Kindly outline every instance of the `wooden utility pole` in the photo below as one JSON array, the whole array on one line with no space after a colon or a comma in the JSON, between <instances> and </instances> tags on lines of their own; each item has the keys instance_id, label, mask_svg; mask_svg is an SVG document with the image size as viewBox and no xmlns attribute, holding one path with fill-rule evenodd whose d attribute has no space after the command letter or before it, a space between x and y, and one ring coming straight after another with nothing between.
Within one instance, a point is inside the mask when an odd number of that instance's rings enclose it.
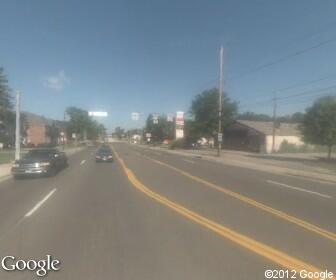
<instances>
[{"instance_id":1,"label":"wooden utility pole","mask_svg":"<svg viewBox=\"0 0 336 280\"><path fill-rule=\"evenodd\" d=\"M20 93L21 92L17 91L16 96L16 117L16 122L15 139L15 160L19 160L20 158L20 144L21 140L20 133Z\"/></svg>"},{"instance_id":2,"label":"wooden utility pole","mask_svg":"<svg viewBox=\"0 0 336 280\"><path fill-rule=\"evenodd\" d=\"M222 112L223 108L222 104L223 88L223 59L224 51L222 46L220 49L220 68L219 87L219 91L218 102L219 106L218 111L218 132L217 137L218 145L217 152L217 156L220 157L221 149L222 145Z\"/></svg>"},{"instance_id":3,"label":"wooden utility pole","mask_svg":"<svg viewBox=\"0 0 336 280\"><path fill-rule=\"evenodd\" d=\"M272 140L272 153L276 152L275 151L275 141L276 127L276 123L277 107L277 99L276 94L273 99L273 123Z\"/></svg>"}]
</instances>

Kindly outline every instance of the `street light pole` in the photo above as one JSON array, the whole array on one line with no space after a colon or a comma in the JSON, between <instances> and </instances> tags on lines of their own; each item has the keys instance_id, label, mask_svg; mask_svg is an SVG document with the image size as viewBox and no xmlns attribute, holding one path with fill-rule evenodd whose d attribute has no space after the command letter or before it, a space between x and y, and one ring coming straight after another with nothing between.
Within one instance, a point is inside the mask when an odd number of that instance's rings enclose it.
<instances>
[{"instance_id":1,"label":"street light pole","mask_svg":"<svg viewBox=\"0 0 336 280\"><path fill-rule=\"evenodd\" d=\"M17 91L16 96L16 122L15 139L15 160L19 160L20 158L20 93L21 92Z\"/></svg>"},{"instance_id":2,"label":"street light pole","mask_svg":"<svg viewBox=\"0 0 336 280\"><path fill-rule=\"evenodd\" d=\"M221 122L222 116L222 106L223 86L223 55L224 51L222 46L220 49L220 68L219 87L219 92L218 101L219 105L218 112L218 132L217 139L218 145L217 152L217 156L220 157L221 150L222 136L222 120Z\"/></svg>"}]
</instances>

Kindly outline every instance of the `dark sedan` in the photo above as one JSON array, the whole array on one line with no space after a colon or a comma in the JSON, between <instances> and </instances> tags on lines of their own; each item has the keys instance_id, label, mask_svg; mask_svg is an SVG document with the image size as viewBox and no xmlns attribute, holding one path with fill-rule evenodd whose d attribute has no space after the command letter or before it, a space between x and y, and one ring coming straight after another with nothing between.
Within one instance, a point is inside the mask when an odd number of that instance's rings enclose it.
<instances>
[{"instance_id":1,"label":"dark sedan","mask_svg":"<svg viewBox=\"0 0 336 280\"><path fill-rule=\"evenodd\" d=\"M67 166L67 158L64 152L61 152L56 149L34 149L25 154L22 159L15 161L11 170L12 175L17 178L28 176L39 175L54 176L58 171Z\"/></svg>"},{"instance_id":2,"label":"dark sedan","mask_svg":"<svg viewBox=\"0 0 336 280\"><path fill-rule=\"evenodd\" d=\"M96 162L113 162L113 157L112 152L110 148L106 146L102 146L104 147L99 148L96 154Z\"/></svg>"}]
</instances>

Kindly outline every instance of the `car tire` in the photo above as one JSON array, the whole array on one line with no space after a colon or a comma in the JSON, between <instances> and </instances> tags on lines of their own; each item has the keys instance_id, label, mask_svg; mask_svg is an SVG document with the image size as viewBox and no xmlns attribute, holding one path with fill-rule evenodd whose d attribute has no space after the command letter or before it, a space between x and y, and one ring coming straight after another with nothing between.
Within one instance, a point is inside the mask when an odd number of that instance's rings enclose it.
<instances>
[{"instance_id":1,"label":"car tire","mask_svg":"<svg viewBox=\"0 0 336 280\"><path fill-rule=\"evenodd\" d=\"M54 167L50 169L47 174L48 177L54 177L57 173L57 171L55 167Z\"/></svg>"}]
</instances>

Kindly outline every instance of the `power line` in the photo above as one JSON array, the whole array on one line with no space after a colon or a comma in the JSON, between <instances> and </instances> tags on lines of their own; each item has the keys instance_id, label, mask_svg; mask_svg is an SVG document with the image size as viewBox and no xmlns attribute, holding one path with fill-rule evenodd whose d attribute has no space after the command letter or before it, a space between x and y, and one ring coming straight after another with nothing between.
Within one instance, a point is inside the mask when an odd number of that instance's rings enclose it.
<instances>
[{"instance_id":1,"label":"power line","mask_svg":"<svg viewBox=\"0 0 336 280\"><path fill-rule=\"evenodd\" d=\"M326 94L326 92L327 90L336 89L336 85L334 85L327 87L318 89L305 91L290 95L280 97L276 97L276 99L280 101L292 98L296 98L309 95L313 96ZM242 108L249 107L257 105L261 105L270 103L274 98L270 99L267 99L259 102L247 104L243 104L243 106L239 106L240 110ZM320 92L324 91L323 93Z\"/></svg>"},{"instance_id":2,"label":"power line","mask_svg":"<svg viewBox=\"0 0 336 280\"><path fill-rule=\"evenodd\" d=\"M300 41L306 39L306 38L310 38L324 31L324 29L328 28L336 24L336 21L332 22L331 22L323 26L322 26L316 31L309 34L306 34L296 39L298 40L295 41ZM217 77L215 78L209 79L209 80L205 82L200 86L197 88L202 88L202 89L208 85L213 84L213 86L215 82L218 82L219 78ZM292 88L290 87L278 90L275 91L278 92L282 91ZM317 82L322 80L329 79L327 78L323 78L312 82ZM320 43L323 44L323 45L329 43L330 40L328 40L327 41ZM336 38L332 39L331 40L332 41L336 40ZM315 46L311 47L314 48L315 48ZM310 83L309 81L307 84ZM245 75L244 73L243 75Z\"/></svg>"},{"instance_id":3,"label":"power line","mask_svg":"<svg viewBox=\"0 0 336 280\"><path fill-rule=\"evenodd\" d=\"M301 103L302 105L304 102L311 101L311 99L314 99L321 96L332 95L334 95L328 92L322 92L324 93L320 93L315 95L308 96L304 96L300 97L300 100L295 101L291 101L287 100L287 102L281 102L281 106L288 105L297 104ZM303 100L301 99L304 98Z\"/></svg>"},{"instance_id":4,"label":"power line","mask_svg":"<svg viewBox=\"0 0 336 280\"><path fill-rule=\"evenodd\" d=\"M317 91L315 90L309 90L311 91L306 91L292 95L285 96L276 98L279 100L281 100L291 98L300 97L298 96L310 95L308 94L313 93ZM334 85L332 86L320 89L318 90L321 91L327 90L331 89L336 88L336 85Z\"/></svg>"},{"instance_id":5,"label":"power line","mask_svg":"<svg viewBox=\"0 0 336 280\"><path fill-rule=\"evenodd\" d=\"M304 54L310 51L318 48L336 41L336 36L335 38L329 39L321 42L313 46L295 52L283 57L265 64L259 66L255 68L240 75L233 76L226 81L229 81L236 80L239 78L245 77L247 75L260 71L264 69L286 61L297 56Z\"/></svg>"},{"instance_id":6,"label":"power line","mask_svg":"<svg viewBox=\"0 0 336 280\"><path fill-rule=\"evenodd\" d=\"M283 92L292 89L308 85L331 79L331 80L336 79L336 77L332 76L326 76L318 79L306 81L298 83L293 84L286 87L275 90L273 90L270 92L266 93L266 92L262 94L253 95L253 97L256 97L271 94L269 93L277 94L281 92Z\"/></svg>"},{"instance_id":7,"label":"power line","mask_svg":"<svg viewBox=\"0 0 336 280\"><path fill-rule=\"evenodd\" d=\"M316 31L309 34L306 34L297 38L296 41L300 41L304 40L308 38L309 39L321 33L326 29L335 25L336 23L336 21L332 21L334 22L331 22L327 24L322 26Z\"/></svg>"}]
</instances>

